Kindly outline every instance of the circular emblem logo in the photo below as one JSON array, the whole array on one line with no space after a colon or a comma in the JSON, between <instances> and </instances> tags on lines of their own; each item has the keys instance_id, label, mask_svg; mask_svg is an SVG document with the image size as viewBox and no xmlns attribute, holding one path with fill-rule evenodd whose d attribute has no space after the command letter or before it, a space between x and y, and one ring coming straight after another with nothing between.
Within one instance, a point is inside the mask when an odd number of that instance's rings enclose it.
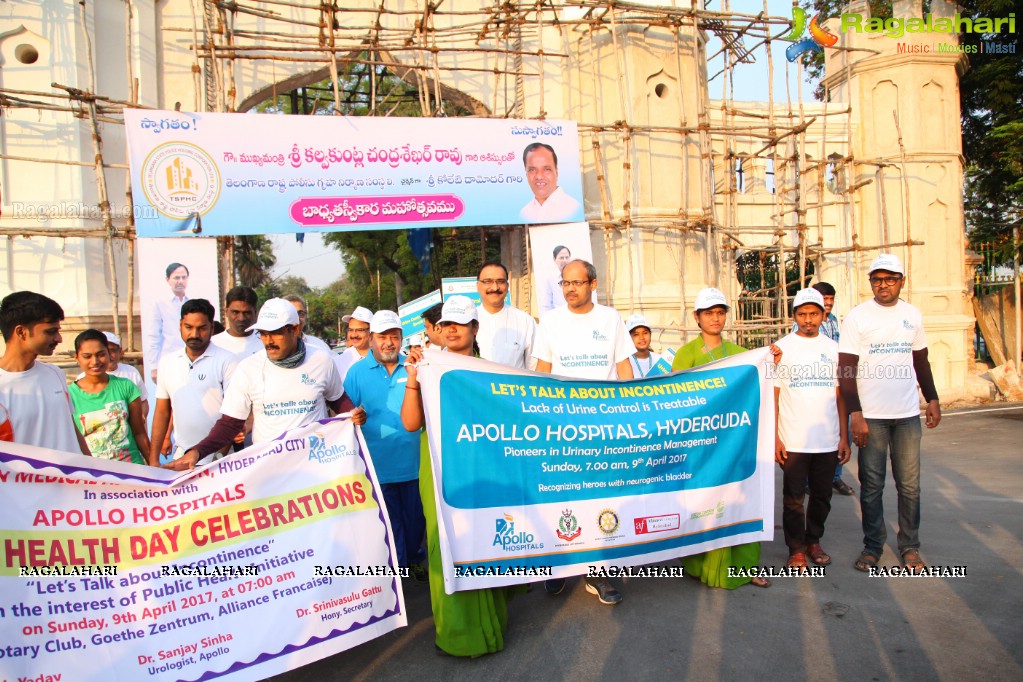
<instances>
[{"instance_id":1,"label":"circular emblem logo","mask_svg":"<svg viewBox=\"0 0 1023 682\"><path fill-rule=\"evenodd\" d=\"M200 148L184 142L172 142L160 146L153 150L144 161L141 174L143 191L148 201L159 213L170 218L183 219L196 214L203 215L209 211L218 200L221 188L221 177L213 158Z\"/></svg>"},{"instance_id":2,"label":"circular emblem logo","mask_svg":"<svg viewBox=\"0 0 1023 682\"><path fill-rule=\"evenodd\" d=\"M619 516L614 510L606 509L600 512L597 520L597 524L602 533L606 535L612 535L619 529Z\"/></svg>"}]
</instances>

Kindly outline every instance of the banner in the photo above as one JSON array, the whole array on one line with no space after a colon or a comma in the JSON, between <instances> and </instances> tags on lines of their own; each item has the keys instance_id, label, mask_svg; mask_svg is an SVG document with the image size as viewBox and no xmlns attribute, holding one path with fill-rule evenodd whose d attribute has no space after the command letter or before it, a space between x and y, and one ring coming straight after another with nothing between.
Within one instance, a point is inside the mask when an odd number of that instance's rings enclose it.
<instances>
[{"instance_id":1,"label":"banner","mask_svg":"<svg viewBox=\"0 0 1023 682\"><path fill-rule=\"evenodd\" d=\"M584 218L578 135L575 122L501 119L308 116L225 113L198 113L126 109L124 113L132 184L139 236L162 237L198 233L207 236L250 234L491 225L578 221ZM541 175L527 177L522 155L532 143L549 144L556 156Z\"/></svg>"},{"instance_id":2,"label":"banner","mask_svg":"<svg viewBox=\"0 0 1023 682\"><path fill-rule=\"evenodd\" d=\"M763 380L770 353L762 348L699 368L666 376L627 381L576 381L509 368L479 359L427 350L420 376L438 503L439 533L447 592L535 581L540 574L563 577L587 573L587 566L622 567L651 563L716 548L772 538L774 499L774 407L772 382Z\"/></svg>"},{"instance_id":3,"label":"banner","mask_svg":"<svg viewBox=\"0 0 1023 682\"><path fill-rule=\"evenodd\" d=\"M437 304L442 302L442 296L440 290L436 290L400 306L397 311L402 324L403 337L407 339L414 334L425 332L425 324L422 313Z\"/></svg>"},{"instance_id":4,"label":"banner","mask_svg":"<svg viewBox=\"0 0 1023 682\"><path fill-rule=\"evenodd\" d=\"M289 431L273 442L252 447L190 472L181 473L0 442L0 483L5 507L0 537L0 679L139 680L262 679L356 646L406 624L405 608L394 559L394 547L375 474L360 434L348 420L334 419Z\"/></svg>"},{"instance_id":5,"label":"banner","mask_svg":"<svg viewBox=\"0 0 1023 682\"><path fill-rule=\"evenodd\" d=\"M448 277L442 278L441 291L445 302L451 297L457 295L467 296L478 307L482 305L482 300L477 287L477 277ZM511 286L506 293L505 304L511 307L512 303L510 292Z\"/></svg>"}]
</instances>

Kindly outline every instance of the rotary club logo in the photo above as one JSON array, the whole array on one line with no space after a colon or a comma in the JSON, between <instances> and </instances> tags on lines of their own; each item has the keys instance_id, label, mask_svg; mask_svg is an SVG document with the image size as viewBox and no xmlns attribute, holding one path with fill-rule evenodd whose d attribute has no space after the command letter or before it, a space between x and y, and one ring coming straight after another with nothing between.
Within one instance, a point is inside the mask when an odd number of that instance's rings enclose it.
<instances>
[{"instance_id":1,"label":"rotary club logo","mask_svg":"<svg viewBox=\"0 0 1023 682\"><path fill-rule=\"evenodd\" d=\"M598 527L603 534L609 536L613 535L619 529L620 521L618 514L614 510L608 509L604 509L599 513L597 521Z\"/></svg>"}]
</instances>

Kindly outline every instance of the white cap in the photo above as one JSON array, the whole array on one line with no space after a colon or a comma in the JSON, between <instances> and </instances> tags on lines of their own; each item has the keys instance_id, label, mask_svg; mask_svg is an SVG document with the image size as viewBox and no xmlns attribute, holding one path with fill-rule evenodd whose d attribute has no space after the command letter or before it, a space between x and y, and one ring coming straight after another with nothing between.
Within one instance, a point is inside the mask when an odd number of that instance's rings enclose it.
<instances>
[{"instance_id":1,"label":"white cap","mask_svg":"<svg viewBox=\"0 0 1023 682\"><path fill-rule=\"evenodd\" d=\"M697 312L718 306L722 306L727 310L730 308L727 302L725 295L719 290L715 288L704 288L698 292L695 302L695 311Z\"/></svg>"},{"instance_id":2,"label":"white cap","mask_svg":"<svg viewBox=\"0 0 1023 682\"><path fill-rule=\"evenodd\" d=\"M350 320L355 319L371 325L374 315L369 309L358 305L351 314L342 317L342 321L347 324Z\"/></svg>"},{"instance_id":3,"label":"white cap","mask_svg":"<svg viewBox=\"0 0 1023 682\"><path fill-rule=\"evenodd\" d=\"M460 324L468 324L474 320L478 320L478 315L476 307L472 300L465 296L460 295L456 295L448 298L443 304L441 317L439 318L438 323L449 322Z\"/></svg>"},{"instance_id":4,"label":"white cap","mask_svg":"<svg viewBox=\"0 0 1023 682\"><path fill-rule=\"evenodd\" d=\"M118 336L110 332L103 331L103 333L106 338L108 343L119 347L122 345Z\"/></svg>"},{"instance_id":5,"label":"white cap","mask_svg":"<svg viewBox=\"0 0 1023 682\"><path fill-rule=\"evenodd\" d=\"M381 333L396 328L401 329L402 325L399 317L395 312L388 310L380 310L373 314L369 322L371 333ZM358 312L359 308L357 308L354 314Z\"/></svg>"},{"instance_id":6,"label":"white cap","mask_svg":"<svg viewBox=\"0 0 1023 682\"><path fill-rule=\"evenodd\" d=\"M638 327L644 327L650 330L650 325L644 316L640 314L632 314L625 321L625 325L628 332L629 332Z\"/></svg>"},{"instance_id":7,"label":"white cap","mask_svg":"<svg viewBox=\"0 0 1023 682\"><path fill-rule=\"evenodd\" d=\"M291 302L281 298L271 298L264 303L260 310L255 323L245 331L273 331L288 325L299 325L300 321L297 310Z\"/></svg>"},{"instance_id":8,"label":"white cap","mask_svg":"<svg viewBox=\"0 0 1023 682\"><path fill-rule=\"evenodd\" d=\"M798 290L793 300L793 313L801 306L805 304L814 304L821 308L822 311L825 310L825 305L823 295L815 289L811 288Z\"/></svg>"},{"instance_id":9,"label":"white cap","mask_svg":"<svg viewBox=\"0 0 1023 682\"><path fill-rule=\"evenodd\" d=\"M900 259L893 254L882 254L875 258L872 262L869 269L868 274L872 274L876 271L881 270L903 275L905 274L903 265Z\"/></svg>"}]
</instances>

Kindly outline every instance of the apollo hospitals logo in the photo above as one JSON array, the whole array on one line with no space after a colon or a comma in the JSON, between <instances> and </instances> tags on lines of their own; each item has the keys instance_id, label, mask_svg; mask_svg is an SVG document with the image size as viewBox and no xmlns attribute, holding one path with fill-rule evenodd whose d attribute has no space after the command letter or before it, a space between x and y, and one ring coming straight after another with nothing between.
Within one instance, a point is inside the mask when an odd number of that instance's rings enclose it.
<instances>
[{"instance_id":1,"label":"apollo hospitals logo","mask_svg":"<svg viewBox=\"0 0 1023 682\"><path fill-rule=\"evenodd\" d=\"M525 530L516 531L514 517L504 512L503 517L495 518L495 533L492 546L498 547L507 552L517 552L525 550L543 549L543 542L537 543L534 534Z\"/></svg>"},{"instance_id":2,"label":"apollo hospitals logo","mask_svg":"<svg viewBox=\"0 0 1023 682\"><path fill-rule=\"evenodd\" d=\"M800 38L807 29L806 12L802 7L792 7L793 26L792 31L782 40L791 41L796 41L786 49L786 57L789 62L794 62L803 54L807 52L822 53L824 48L834 46L840 38L820 27L818 20L821 15L815 14L809 22L809 36Z\"/></svg>"},{"instance_id":3,"label":"apollo hospitals logo","mask_svg":"<svg viewBox=\"0 0 1023 682\"><path fill-rule=\"evenodd\" d=\"M212 157L199 147L183 142L171 142L157 147L148 155L142 166L141 177L143 191L148 201L160 214L173 219L183 219L196 215L204 215L217 203L221 189L221 177L217 166Z\"/></svg>"},{"instance_id":4,"label":"apollo hospitals logo","mask_svg":"<svg viewBox=\"0 0 1023 682\"><path fill-rule=\"evenodd\" d=\"M356 453L345 445L339 444L328 445L325 434L318 432L308 436L309 461L315 461L321 464L324 464L336 461L344 457L355 456Z\"/></svg>"}]
</instances>

